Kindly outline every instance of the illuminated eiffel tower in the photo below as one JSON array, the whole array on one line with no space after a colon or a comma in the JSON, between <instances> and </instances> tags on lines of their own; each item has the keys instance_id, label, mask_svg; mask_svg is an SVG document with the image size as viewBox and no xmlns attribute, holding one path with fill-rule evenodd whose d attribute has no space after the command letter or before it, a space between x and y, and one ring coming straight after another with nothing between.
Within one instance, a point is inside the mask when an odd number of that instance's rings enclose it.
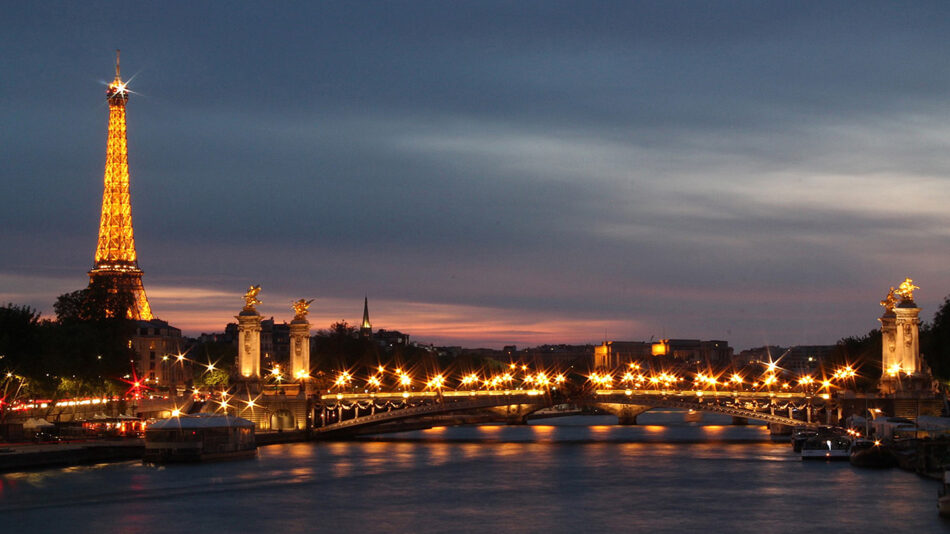
<instances>
[{"instance_id":1,"label":"illuminated eiffel tower","mask_svg":"<svg viewBox=\"0 0 950 534\"><path fill-rule=\"evenodd\" d=\"M126 104L130 94L120 76L118 49L116 55L116 75L106 92L110 110L101 219L94 268L89 272L91 288L98 285L109 293L111 306L127 307L127 317L136 320L151 320L153 317L142 281L143 271L138 267L134 242L129 187L129 173L126 128ZM116 309L110 309L108 313L114 313Z\"/></svg>"}]
</instances>

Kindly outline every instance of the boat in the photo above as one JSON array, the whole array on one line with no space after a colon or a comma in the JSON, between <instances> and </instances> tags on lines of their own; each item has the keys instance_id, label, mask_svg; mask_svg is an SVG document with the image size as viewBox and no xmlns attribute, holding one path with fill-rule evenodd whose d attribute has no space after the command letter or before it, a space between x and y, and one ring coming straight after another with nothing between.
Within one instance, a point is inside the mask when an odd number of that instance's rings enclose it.
<instances>
[{"instance_id":1,"label":"boat","mask_svg":"<svg viewBox=\"0 0 950 534\"><path fill-rule=\"evenodd\" d=\"M254 425L251 421L234 416L199 413L168 418L149 424L145 432L145 448L143 463L192 462L256 457L257 449L254 432Z\"/></svg>"},{"instance_id":2,"label":"boat","mask_svg":"<svg viewBox=\"0 0 950 534\"><path fill-rule=\"evenodd\" d=\"M950 490L950 471L944 471L943 483L938 492L937 506L939 515L946 517L950 517Z\"/></svg>"},{"instance_id":3,"label":"boat","mask_svg":"<svg viewBox=\"0 0 950 534\"><path fill-rule=\"evenodd\" d=\"M796 427L793 432L791 439L794 451L800 453L805 442L810 439L818 436L818 431L809 427Z\"/></svg>"},{"instance_id":4,"label":"boat","mask_svg":"<svg viewBox=\"0 0 950 534\"><path fill-rule=\"evenodd\" d=\"M880 440L873 440L860 438L853 441L850 451L849 458L851 464L857 467L885 468L894 467L897 463L896 458L886 446L882 444Z\"/></svg>"},{"instance_id":5,"label":"boat","mask_svg":"<svg viewBox=\"0 0 950 534\"><path fill-rule=\"evenodd\" d=\"M802 460L848 460L850 456L850 452L851 440L843 436L823 435L819 435L806 440L802 446L801 451L801 456Z\"/></svg>"}]
</instances>

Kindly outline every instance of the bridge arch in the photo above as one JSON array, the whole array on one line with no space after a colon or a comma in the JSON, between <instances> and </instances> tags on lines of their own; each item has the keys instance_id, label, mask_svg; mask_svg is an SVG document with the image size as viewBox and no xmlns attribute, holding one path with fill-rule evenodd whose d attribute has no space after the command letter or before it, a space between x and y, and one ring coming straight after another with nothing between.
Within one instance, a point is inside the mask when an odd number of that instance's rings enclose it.
<instances>
[{"instance_id":1,"label":"bridge arch","mask_svg":"<svg viewBox=\"0 0 950 534\"><path fill-rule=\"evenodd\" d=\"M271 430L279 431L288 430L296 430L296 424L294 414L289 409L283 408L273 412L270 417L270 426Z\"/></svg>"}]
</instances>

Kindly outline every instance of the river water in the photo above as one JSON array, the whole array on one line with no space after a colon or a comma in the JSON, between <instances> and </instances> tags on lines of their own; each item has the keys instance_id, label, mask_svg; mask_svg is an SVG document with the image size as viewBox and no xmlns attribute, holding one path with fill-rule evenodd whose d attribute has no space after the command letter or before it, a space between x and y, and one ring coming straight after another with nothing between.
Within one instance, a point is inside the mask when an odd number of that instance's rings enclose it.
<instances>
[{"instance_id":1,"label":"river water","mask_svg":"<svg viewBox=\"0 0 950 534\"><path fill-rule=\"evenodd\" d=\"M0 533L48 533L169 532L193 533L376 532L752 532L756 533L849 532L950 532L950 523L936 516L937 483L900 470L861 470L844 463L802 462L786 443L770 443L764 426L730 427L728 418L706 414L700 424L684 422L683 413L656 411L639 416L640 426L619 427L611 417L571 417L538 421L526 426L489 426L442 428L391 435L365 441L290 444L262 447L254 460L157 467L128 462L0 475Z\"/></svg>"}]
</instances>

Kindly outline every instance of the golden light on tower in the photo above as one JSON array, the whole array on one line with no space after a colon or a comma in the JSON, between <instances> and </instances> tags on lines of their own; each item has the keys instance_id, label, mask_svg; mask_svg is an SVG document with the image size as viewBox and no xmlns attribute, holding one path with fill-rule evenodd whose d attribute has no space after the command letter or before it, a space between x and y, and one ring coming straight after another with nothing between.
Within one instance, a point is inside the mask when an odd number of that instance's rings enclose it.
<instances>
[{"instance_id":1,"label":"golden light on tower","mask_svg":"<svg viewBox=\"0 0 950 534\"><path fill-rule=\"evenodd\" d=\"M153 318L142 281L142 273L137 263L131 215L126 117L126 104L130 94L120 75L119 53L117 49L116 58L116 77L107 89L106 94L110 109L102 206L99 232L94 267L90 272L90 285L98 283L104 286L110 295L125 295L129 297L127 317L137 320L149 320Z\"/></svg>"}]
</instances>

